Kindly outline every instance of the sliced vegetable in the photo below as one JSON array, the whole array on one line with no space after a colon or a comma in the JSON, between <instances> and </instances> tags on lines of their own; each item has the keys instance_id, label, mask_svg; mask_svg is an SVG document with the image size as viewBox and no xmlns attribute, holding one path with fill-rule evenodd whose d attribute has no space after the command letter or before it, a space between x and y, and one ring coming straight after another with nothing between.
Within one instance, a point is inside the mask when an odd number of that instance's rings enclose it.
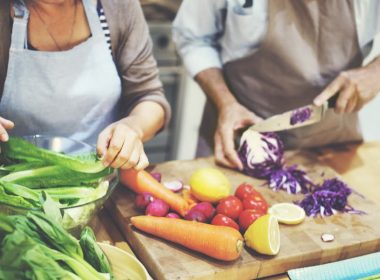
<instances>
[{"instance_id":1,"label":"sliced vegetable","mask_svg":"<svg viewBox=\"0 0 380 280\"><path fill-rule=\"evenodd\" d=\"M209 256L220 260L229 261L236 260L241 254L243 247L243 238L238 231L229 227L217 226L197 222L178 219L172 219L163 217L141 216L131 217L131 223L137 228L153 235L182 245L192 250L203 253Z\"/></svg>"},{"instance_id":2,"label":"sliced vegetable","mask_svg":"<svg viewBox=\"0 0 380 280\"><path fill-rule=\"evenodd\" d=\"M322 216L329 216L334 214L338 211L356 214L364 214L364 211L356 210L348 204L348 197L353 191L342 181L337 178L331 178L333 179L328 179L323 182L322 185L318 185L314 188L310 194L307 194L303 200L297 204L303 208L308 216L316 216L320 214Z\"/></svg>"},{"instance_id":3,"label":"sliced vegetable","mask_svg":"<svg viewBox=\"0 0 380 280\"><path fill-rule=\"evenodd\" d=\"M286 190L290 194L295 194L300 192L305 193L309 192L312 187L314 187L314 184L303 170L298 170L296 165L289 167L284 167L280 169L275 170L270 174L269 179L269 187L276 191L281 189Z\"/></svg>"},{"instance_id":4,"label":"sliced vegetable","mask_svg":"<svg viewBox=\"0 0 380 280\"><path fill-rule=\"evenodd\" d=\"M312 113L312 109L309 107L302 107L304 108L297 109L293 111L290 120L290 124L293 125L300 123L302 123L310 119Z\"/></svg>"},{"instance_id":5,"label":"sliced vegetable","mask_svg":"<svg viewBox=\"0 0 380 280\"><path fill-rule=\"evenodd\" d=\"M176 180L168 182L163 182L163 185L170 190L174 192L178 192L178 191L182 190L183 186L183 182L179 180Z\"/></svg>"},{"instance_id":6,"label":"sliced vegetable","mask_svg":"<svg viewBox=\"0 0 380 280\"><path fill-rule=\"evenodd\" d=\"M120 170L120 180L125 186L129 188L133 191L137 193L150 192L155 198L159 198L169 204L170 208L179 213L180 215L185 216L189 209L189 205L185 199L164 187L161 183L156 180L147 172L143 170L137 171L134 169L130 169L126 170Z\"/></svg>"}]
</instances>

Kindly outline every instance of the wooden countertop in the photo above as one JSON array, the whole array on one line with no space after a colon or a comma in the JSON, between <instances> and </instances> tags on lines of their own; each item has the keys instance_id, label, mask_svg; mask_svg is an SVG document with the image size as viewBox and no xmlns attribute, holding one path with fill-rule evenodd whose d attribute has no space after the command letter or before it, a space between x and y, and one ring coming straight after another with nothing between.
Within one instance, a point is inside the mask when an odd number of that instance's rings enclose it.
<instances>
[{"instance_id":1,"label":"wooden countertop","mask_svg":"<svg viewBox=\"0 0 380 280\"><path fill-rule=\"evenodd\" d=\"M368 198L380 204L380 192L375 186L380 185L380 166L378 163L380 160L380 141L376 142L371 142L360 144L341 145L334 147L314 149L313 152L317 154L319 159L326 165L332 168L353 188ZM93 219L91 226L95 231L98 241L108 242L128 251L132 251L121 233L105 209L103 209L98 216ZM285 273L281 275L268 277L267 280L280 280L289 279Z\"/></svg>"}]
</instances>

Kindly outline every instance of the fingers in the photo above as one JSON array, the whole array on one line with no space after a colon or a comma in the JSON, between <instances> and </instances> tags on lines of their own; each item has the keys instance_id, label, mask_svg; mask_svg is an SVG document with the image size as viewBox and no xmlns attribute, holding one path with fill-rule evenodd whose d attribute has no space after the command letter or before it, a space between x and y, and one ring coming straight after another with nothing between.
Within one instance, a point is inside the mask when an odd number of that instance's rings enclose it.
<instances>
[{"instance_id":1,"label":"fingers","mask_svg":"<svg viewBox=\"0 0 380 280\"><path fill-rule=\"evenodd\" d=\"M0 141L5 142L9 140L9 136L7 130L9 130L13 128L14 127L14 123L12 121L5 119L1 117L0 118Z\"/></svg>"},{"instance_id":2,"label":"fingers","mask_svg":"<svg viewBox=\"0 0 380 280\"><path fill-rule=\"evenodd\" d=\"M11 121L4 118L0 117L0 125L2 125L5 129L9 129L8 130L13 128L14 127L14 123Z\"/></svg>"},{"instance_id":3,"label":"fingers","mask_svg":"<svg viewBox=\"0 0 380 280\"><path fill-rule=\"evenodd\" d=\"M110 125L99 134L96 147L97 153L97 155L103 158L106 153L108 147L112 136L112 132L113 130L112 125Z\"/></svg>"},{"instance_id":4,"label":"fingers","mask_svg":"<svg viewBox=\"0 0 380 280\"><path fill-rule=\"evenodd\" d=\"M138 164L134 167L137 170L142 170L146 168L147 166L148 168L149 163L148 159L144 151L142 151Z\"/></svg>"},{"instance_id":5,"label":"fingers","mask_svg":"<svg viewBox=\"0 0 380 280\"><path fill-rule=\"evenodd\" d=\"M219 132L216 132L214 139L215 143L214 148L214 154L215 160L217 164L225 166L231 168L235 168L235 166L231 163L229 161L226 157L224 153L222 141Z\"/></svg>"},{"instance_id":6,"label":"fingers","mask_svg":"<svg viewBox=\"0 0 380 280\"><path fill-rule=\"evenodd\" d=\"M234 139L233 130L225 128L223 130L216 133L215 138L215 156L216 162L222 165L232 168L237 168L242 171L243 166L236 152L234 145Z\"/></svg>"},{"instance_id":7,"label":"fingers","mask_svg":"<svg viewBox=\"0 0 380 280\"><path fill-rule=\"evenodd\" d=\"M139 170L148 166L149 162L143 148L142 142L135 131L125 124L116 124L111 127L106 128L99 136L97 149L99 153L104 149L103 158L103 163L105 166L109 166L113 168L119 168L124 169L135 168Z\"/></svg>"},{"instance_id":8,"label":"fingers","mask_svg":"<svg viewBox=\"0 0 380 280\"><path fill-rule=\"evenodd\" d=\"M324 103L330 98L338 93L343 85L344 85L346 79L344 74L341 74L326 87L314 100L314 104L317 106L321 106Z\"/></svg>"},{"instance_id":9,"label":"fingers","mask_svg":"<svg viewBox=\"0 0 380 280\"><path fill-rule=\"evenodd\" d=\"M355 87L351 84L349 84L345 86L341 90L338 97L336 102L335 111L338 113L343 113L348 112L347 109L349 102L354 98L355 94Z\"/></svg>"}]
</instances>

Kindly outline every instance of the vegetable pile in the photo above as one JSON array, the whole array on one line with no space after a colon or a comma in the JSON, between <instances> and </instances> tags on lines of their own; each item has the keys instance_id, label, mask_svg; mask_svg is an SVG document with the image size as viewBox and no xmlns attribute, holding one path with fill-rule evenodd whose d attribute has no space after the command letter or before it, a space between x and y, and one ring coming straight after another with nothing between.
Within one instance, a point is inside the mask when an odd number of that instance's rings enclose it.
<instances>
[{"instance_id":1,"label":"vegetable pile","mask_svg":"<svg viewBox=\"0 0 380 280\"><path fill-rule=\"evenodd\" d=\"M337 178L325 180L321 185L317 185L309 194L308 193L302 201L298 203L305 211L308 216L317 216L319 213L322 217L325 216L329 216L334 214L338 211L356 214L362 214L365 212L355 209L349 205L347 200L352 191L346 184Z\"/></svg>"},{"instance_id":2,"label":"vegetable pile","mask_svg":"<svg viewBox=\"0 0 380 280\"><path fill-rule=\"evenodd\" d=\"M345 183L336 178L327 179L320 185L313 183L307 175L305 171L299 169L294 165L289 167L285 166L283 157L284 153L283 148L283 144L277 135L273 133L261 133L251 130L247 130L242 136L238 154L243 164L245 174L261 179L266 179L270 188L274 190L284 190L291 194L302 193L307 195L302 201L298 203L305 211L308 216L315 216L319 214L322 216L329 216L335 214L337 211L350 213L361 214L365 212L353 209L348 203L347 198L353 192ZM294 114L296 123L309 117L311 113L305 111L298 114Z\"/></svg>"},{"instance_id":3,"label":"vegetable pile","mask_svg":"<svg viewBox=\"0 0 380 280\"><path fill-rule=\"evenodd\" d=\"M56 201L60 208L79 205L95 200L105 195L108 189L108 183L103 179L114 171L109 168L105 168L97 158L95 154L88 154L75 156L71 156L54 152L37 147L27 141L20 138L11 138L5 143L1 143L0 172L0 202L13 206L18 207L34 209L41 209L44 201L42 194L44 193Z\"/></svg>"},{"instance_id":4,"label":"vegetable pile","mask_svg":"<svg viewBox=\"0 0 380 280\"><path fill-rule=\"evenodd\" d=\"M33 211L24 216L5 216L0 214L0 279L51 279L94 280L113 279L111 269L107 259L97 244L91 229L87 228L83 231L80 242L69 234L58 224L40 212Z\"/></svg>"}]
</instances>

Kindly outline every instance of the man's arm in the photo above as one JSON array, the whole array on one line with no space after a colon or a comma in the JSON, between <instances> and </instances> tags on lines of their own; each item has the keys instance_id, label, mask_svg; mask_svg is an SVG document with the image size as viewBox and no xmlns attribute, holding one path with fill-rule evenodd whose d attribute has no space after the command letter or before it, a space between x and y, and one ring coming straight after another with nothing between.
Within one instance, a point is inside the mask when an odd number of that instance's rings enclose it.
<instances>
[{"instance_id":1,"label":"man's arm","mask_svg":"<svg viewBox=\"0 0 380 280\"><path fill-rule=\"evenodd\" d=\"M260 118L240 104L238 102L226 85L222 72L219 68L209 68L196 75L195 79L199 84L203 90L216 106L218 114L218 122L214 138L214 154L216 162L222 165L234 168L242 169L243 167L234 147L234 143L235 131L247 126L255 123L261 120Z\"/></svg>"},{"instance_id":2,"label":"man's arm","mask_svg":"<svg viewBox=\"0 0 380 280\"><path fill-rule=\"evenodd\" d=\"M338 94L338 97L335 109L337 113L349 113L359 111L362 107L373 99L380 91L380 55L372 61L372 62L365 66L359 68L341 72L338 77L334 80L313 100L316 105L321 105L330 98Z\"/></svg>"},{"instance_id":3,"label":"man's arm","mask_svg":"<svg viewBox=\"0 0 380 280\"><path fill-rule=\"evenodd\" d=\"M218 41L223 31L223 10L226 9L226 0L184 0L173 23L173 39L180 55L186 68L193 78L201 71L211 68L222 68L222 63L220 57L218 46Z\"/></svg>"}]
</instances>

